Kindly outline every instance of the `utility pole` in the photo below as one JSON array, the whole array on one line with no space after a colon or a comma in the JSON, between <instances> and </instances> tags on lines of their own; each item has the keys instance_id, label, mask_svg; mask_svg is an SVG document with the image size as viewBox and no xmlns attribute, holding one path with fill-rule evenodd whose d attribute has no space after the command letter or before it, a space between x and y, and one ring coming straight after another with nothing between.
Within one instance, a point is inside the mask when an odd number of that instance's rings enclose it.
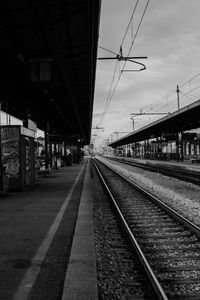
<instances>
[{"instance_id":1,"label":"utility pole","mask_svg":"<svg viewBox=\"0 0 200 300\"><path fill-rule=\"evenodd\" d=\"M177 154L177 161L182 161L184 160L183 153L183 147L182 136L182 132L177 132L177 139L176 144L177 150L176 148ZM177 90L176 88L177 96L177 101L178 111L180 108L180 101L179 96L180 92L178 84L177 86Z\"/></svg>"},{"instance_id":2,"label":"utility pole","mask_svg":"<svg viewBox=\"0 0 200 300\"><path fill-rule=\"evenodd\" d=\"M135 122L134 117L131 117L133 128L133 133L135 129Z\"/></svg>"},{"instance_id":3,"label":"utility pole","mask_svg":"<svg viewBox=\"0 0 200 300\"><path fill-rule=\"evenodd\" d=\"M179 87L177 84L177 89L176 90L177 94L177 98L178 110L180 109L180 104L179 97L180 89L179 91Z\"/></svg>"},{"instance_id":4,"label":"utility pole","mask_svg":"<svg viewBox=\"0 0 200 300\"><path fill-rule=\"evenodd\" d=\"M135 124L134 117L141 115L169 115L170 113L171 112L166 113L160 112L150 113L146 113L142 112L142 108L139 113L131 113L132 117L131 118L133 126L133 133L135 129Z\"/></svg>"},{"instance_id":5,"label":"utility pole","mask_svg":"<svg viewBox=\"0 0 200 300\"><path fill-rule=\"evenodd\" d=\"M124 134L128 134L132 132L124 132L120 131L116 131L112 133L117 135L117 140L119 136L119 133Z\"/></svg>"}]
</instances>

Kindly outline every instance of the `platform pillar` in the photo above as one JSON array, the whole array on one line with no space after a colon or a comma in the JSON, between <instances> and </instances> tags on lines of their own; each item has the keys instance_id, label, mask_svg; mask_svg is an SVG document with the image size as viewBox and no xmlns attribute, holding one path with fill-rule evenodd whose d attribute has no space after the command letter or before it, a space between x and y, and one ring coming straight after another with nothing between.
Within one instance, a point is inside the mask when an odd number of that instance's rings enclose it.
<instances>
[{"instance_id":1,"label":"platform pillar","mask_svg":"<svg viewBox=\"0 0 200 300\"><path fill-rule=\"evenodd\" d=\"M49 148L48 150L49 140L49 124L47 121L47 127L45 131L45 169L48 169L49 167L49 150L48 152Z\"/></svg>"},{"instance_id":2,"label":"platform pillar","mask_svg":"<svg viewBox=\"0 0 200 300\"><path fill-rule=\"evenodd\" d=\"M182 134L182 132L178 132L176 136L176 149L177 157L177 161L182 161L184 160L183 149Z\"/></svg>"}]
</instances>

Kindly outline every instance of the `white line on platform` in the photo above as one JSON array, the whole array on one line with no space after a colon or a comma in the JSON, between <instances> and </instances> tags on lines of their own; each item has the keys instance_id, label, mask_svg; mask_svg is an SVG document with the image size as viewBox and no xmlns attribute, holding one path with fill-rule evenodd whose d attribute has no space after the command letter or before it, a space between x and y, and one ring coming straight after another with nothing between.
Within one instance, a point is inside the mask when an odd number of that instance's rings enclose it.
<instances>
[{"instance_id":1,"label":"white line on platform","mask_svg":"<svg viewBox=\"0 0 200 300\"><path fill-rule=\"evenodd\" d=\"M54 221L47 234L42 243L38 249L33 259L32 258L32 263L30 267L26 272L23 279L22 279L21 283L16 292L13 298L13 300L27 300L30 292L33 286L38 274L40 270L41 265L46 255L52 241L55 235L60 224L73 192L80 177L82 173L84 168L82 167L80 171L65 200L62 206L59 211L57 216Z\"/></svg>"}]
</instances>

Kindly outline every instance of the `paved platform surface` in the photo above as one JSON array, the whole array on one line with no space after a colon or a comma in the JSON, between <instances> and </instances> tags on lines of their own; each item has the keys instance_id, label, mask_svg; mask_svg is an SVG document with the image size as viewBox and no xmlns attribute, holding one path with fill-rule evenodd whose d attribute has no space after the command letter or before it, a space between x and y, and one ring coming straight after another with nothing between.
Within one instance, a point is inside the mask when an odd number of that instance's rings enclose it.
<instances>
[{"instance_id":1,"label":"paved platform surface","mask_svg":"<svg viewBox=\"0 0 200 300\"><path fill-rule=\"evenodd\" d=\"M61 299L96 299L96 272L92 223L92 201L90 197L89 168L89 164L87 159L79 164L65 167L55 171L45 177L39 178L37 183L31 190L23 192L5 194L0 196L0 224L1 228L0 239L0 299L5 300L42 300L46 299L50 300ZM64 295L63 292L63 283L65 282ZM72 292L75 285L76 293ZM83 291L87 297L83 297ZM82 298L76 298L81 294ZM70 274L74 274L72 278Z\"/></svg>"},{"instance_id":2,"label":"paved platform surface","mask_svg":"<svg viewBox=\"0 0 200 300\"><path fill-rule=\"evenodd\" d=\"M76 227L73 242L71 253L69 261L67 273L65 278L64 289L63 293L62 300L98 300L97 285L96 263L95 252L94 238L93 219L93 213L92 184L90 174L90 168L89 164L86 173L81 199Z\"/></svg>"}]
</instances>

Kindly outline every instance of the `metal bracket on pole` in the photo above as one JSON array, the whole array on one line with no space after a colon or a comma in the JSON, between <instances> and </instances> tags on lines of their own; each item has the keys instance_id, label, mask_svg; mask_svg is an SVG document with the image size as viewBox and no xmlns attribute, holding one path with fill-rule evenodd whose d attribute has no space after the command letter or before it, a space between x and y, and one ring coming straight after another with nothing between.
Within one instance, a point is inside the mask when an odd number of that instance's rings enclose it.
<instances>
[{"instance_id":1,"label":"metal bracket on pole","mask_svg":"<svg viewBox=\"0 0 200 300\"><path fill-rule=\"evenodd\" d=\"M146 66L142 63L135 61L133 60L136 59L147 59L147 57L146 56L136 57L131 56L133 57L124 57L122 51L122 46L120 46L120 49L119 54L116 53L99 46L99 48L103 49L107 51L116 55L115 57L101 57L97 59L100 60L115 60L117 59L119 61L127 61L132 62L136 64L138 64L142 66L142 68L138 70L123 70L120 72L134 72L141 71L146 69Z\"/></svg>"}]
</instances>

